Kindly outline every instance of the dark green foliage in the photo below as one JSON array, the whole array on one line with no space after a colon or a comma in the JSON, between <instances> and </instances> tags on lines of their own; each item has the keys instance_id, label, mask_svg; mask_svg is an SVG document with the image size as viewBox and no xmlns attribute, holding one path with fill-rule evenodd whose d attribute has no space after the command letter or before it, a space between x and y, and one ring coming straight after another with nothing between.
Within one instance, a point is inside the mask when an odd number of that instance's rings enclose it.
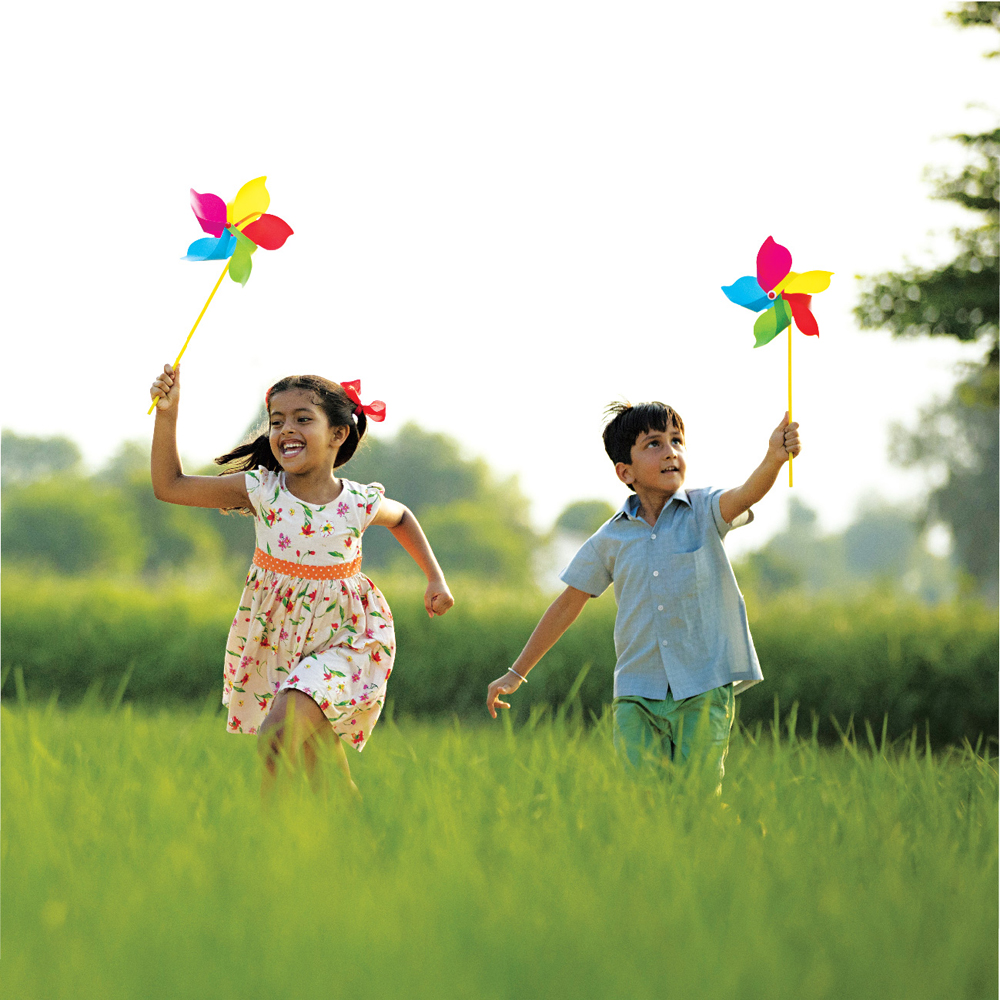
<instances>
[{"instance_id":1,"label":"dark green foliage","mask_svg":"<svg viewBox=\"0 0 1000 1000\"><path fill-rule=\"evenodd\" d=\"M743 724L770 721L776 695L786 708L797 702L804 725L816 712L822 738L835 738L831 714L844 726L852 716L859 730L866 718L878 732L887 714L890 739L927 726L935 745L997 734L997 613L973 601L932 608L869 591L839 601L784 598L751 610L751 626L766 680L737 699ZM220 696L224 641L239 595L130 589L99 582L44 579L8 572L3 577L3 670L21 666L30 696L46 697L55 689L65 698L79 697L95 680L112 692L127 669L132 671L125 697L148 701ZM443 618L428 619L423 609L421 588L412 582L390 579L382 583L395 615L399 651L389 690L397 714L448 715L484 720L486 685L508 669L544 610L545 600L512 592L456 586L457 606ZM585 667L579 698L583 709L598 716L612 695L614 601L607 595L588 604L578 621L543 660L512 699L521 720L534 709L562 704Z\"/></svg>"},{"instance_id":2,"label":"dark green foliage","mask_svg":"<svg viewBox=\"0 0 1000 1000\"><path fill-rule=\"evenodd\" d=\"M156 500L150 485L148 445L128 441L99 473L89 479L75 478L68 484L61 478L33 487L30 481L80 460L75 446L63 439L27 439L4 432L4 454L11 480L4 488L4 559L38 563L69 573L89 572L99 567L111 572L140 572L148 578L182 570L204 575L219 571L241 576L255 548L253 519L210 509L180 507ZM389 496L407 505L419 517L447 575L467 573L518 586L532 587L532 559L538 540L528 521L528 505L515 480L496 482L483 459L463 459L454 440L407 424L394 439L367 438L360 452L340 470L344 476L363 482L383 482ZM375 571L392 566L420 573L388 531L380 527L367 532L363 543L367 569ZM210 465L194 474L217 475L222 470ZM81 510L71 511L76 494L80 499Z\"/></svg>"},{"instance_id":3,"label":"dark green foliage","mask_svg":"<svg viewBox=\"0 0 1000 1000\"><path fill-rule=\"evenodd\" d=\"M490 483L489 468L482 459L463 459L457 443L445 435L425 431L409 422L393 438L379 437L377 429L367 435L355 456L338 470L339 474L358 482L381 482L386 488L387 494L405 504L418 515L425 509L464 499L475 499L488 492Z\"/></svg>"},{"instance_id":4,"label":"dark green foliage","mask_svg":"<svg viewBox=\"0 0 1000 1000\"><path fill-rule=\"evenodd\" d=\"M528 520L528 504L515 479L497 483L482 458L463 459L457 442L445 435L425 431L409 422L392 438L379 438L376 432L366 436L357 454L337 472L358 482L381 482L387 495L409 507L420 520L446 574L469 573L515 584L530 585L532 555L537 540ZM363 541L366 566L374 571L392 566L409 568L409 559L387 530L377 529L367 532Z\"/></svg>"},{"instance_id":5,"label":"dark green foliage","mask_svg":"<svg viewBox=\"0 0 1000 1000\"><path fill-rule=\"evenodd\" d=\"M229 572L240 573L252 554L253 538L252 522L235 564L226 549L226 536L219 530L225 520L218 511L169 505L154 498L150 482L148 448L133 442L126 442L103 470L89 478L62 475L26 485L18 482L5 486L3 496L3 556L5 563L48 567L67 574L95 573L156 575L185 566L203 575L215 573L224 564Z\"/></svg>"},{"instance_id":6,"label":"dark green foliage","mask_svg":"<svg viewBox=\"0 0 1000 1000\"><path fill-rule=\"evenodd\" d=\"M925 520L942 522L950 526L958 558L984 596L994 600L998 592L998 440L1000 351L997 338L1000 327L998 244L1000 228L1000 127L977 135L961 134L952 137L968 151L969 161L959 173L933 175L934 197L954 202L981 216L980 224L954 232L957 253L953 260L935 269L913 267L863 279L862 293L855 314L863 328L888 328L895 336L951 336L963 341L978 341L986 350L981 363L970 365L948 400L926 407L916 430L897 429L894 456L901 464L937 467L945 472L945 482L928 497ZM947 15L960 26L988 26L1000 30L1000 3L964 3Z\"/></svg>"},{"instance_id":7,"label":"dark green foliage","mask_svg":"<svg viewBox=\"0 0 1000 1000\"><path fill-rule=\"evenodd\" d=\"M134 509L112 490L79 477L61 477L4 489L1 545L5 562L22 562L37 570L50 570L62 573L130 573L140 568L146 556L145 540L137 528Z\"/></svg>"},{"instance_id":8,"label":"dark green foliage","mask_svg":"<svg viewBox=\"0 0 1000 1000\"><path fill-rule=\"evenodd\" d=\"M534 533L517 518L498 523L498 511L494 505L484 505L471 501L459 501L450 504L428 508L421 516L421 523L439 562L448 572L471 573L484 580L499 582L506 581L531 587L531 562L534 546ZM396 565L402 564L409 559L397 545ZM365 536L366 544L375 531L368 531Z\"/></svg>"},{"instance_id":9,"label":"dark green foliage","mask_svg":"<svg viewBox=\"0 0 1000 1000\"><path fill-rule=\"evenodd\" d=\"M946 17L961 27L991 27L1000 28L1000 2L961 2L956 10L946 12ZM994 51L986 54L987 58L992 58L998 56L1000 52Z\"/></svg>"}]
</instances>

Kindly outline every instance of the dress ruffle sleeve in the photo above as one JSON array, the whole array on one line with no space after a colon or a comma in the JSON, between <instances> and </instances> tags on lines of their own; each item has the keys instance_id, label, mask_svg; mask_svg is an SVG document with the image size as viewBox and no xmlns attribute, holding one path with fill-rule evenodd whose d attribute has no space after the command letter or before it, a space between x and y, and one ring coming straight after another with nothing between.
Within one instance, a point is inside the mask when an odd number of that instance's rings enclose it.
<instances>
[{"instance_id":1,"label":"dress ruffle sleeve","mask_svg":"<svg viewBox=\"0 0 1000 1000\"><path fill-rule=\"evenodd\" d=\"M385 494L385 489L383 485L379 483L372 483L363 487L365 498L365 504L362 530L367 528L375 517L380 507Z\"/></svg>"},{"instance_id":2,"label":"dress ruffle sleeve","mask_svg":"<svg viewBox=\"0 0 1000 1000\"><path fill-rule=\"evenodd\" d=\"M277 496L279 485L278 474L267 469L260 465L256 470L246 471L245 476L247 494L255 514L259 515L261 506L265 501L273 503Z\"/></svg>"}]
</instances>

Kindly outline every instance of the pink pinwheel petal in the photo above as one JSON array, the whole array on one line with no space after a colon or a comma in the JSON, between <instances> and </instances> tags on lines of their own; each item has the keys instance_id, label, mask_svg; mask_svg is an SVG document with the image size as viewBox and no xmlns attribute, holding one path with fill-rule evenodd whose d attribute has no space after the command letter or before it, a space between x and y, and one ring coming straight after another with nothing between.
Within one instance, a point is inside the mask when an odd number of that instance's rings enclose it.
<instances>
[{"instance_id":1,"label":"pink pinwheel petal","mask_svg":"<svg viewBox=\"0 0 1000 1000\"><path fill-rule=\"evenodd\" d=\"M289 236L293 234L291 227L279 217L268 214L262 214L257 220L245 226L242 231L252 242L265 249L272 250L280 248Z\"/></svg>"},{"instance_id":2,"label":"pink pinwheel petal","mask_svg":"<svg viewBox=\"0 0 1000 1000\"><path fill-rule=\"evenodd\" d=\"M757 281L765 292L772 290L779 281L787 275L791 268L792 256L786 248L778 244L769 236L761 246L757 256Z\"/></svg>"},{"instance_id":3,"label":"pink pinwheel petal","mask_svg":"<svg viewBox=\"0 0 1000 1000\"><path fill-rule=\"evenodd\" d=\"M782 297L787 301L791 309L792 317L797 328L804 334L812 336L819 336L818 324L810 309L811 295L800 293L783 293Z\"/></svg>"},{"instance_id":4,"label":"pink pinwheel petal","mask_svg":"<svg viewBox=\"0 0 1000 1000\"><path fill-rule=\"evenodd\" d=\"M208 193L202 195L190 188L190 200L192 209L204 231L219 238L226 226L226 203L216 195Z\"/></svg>"}]
</instances>

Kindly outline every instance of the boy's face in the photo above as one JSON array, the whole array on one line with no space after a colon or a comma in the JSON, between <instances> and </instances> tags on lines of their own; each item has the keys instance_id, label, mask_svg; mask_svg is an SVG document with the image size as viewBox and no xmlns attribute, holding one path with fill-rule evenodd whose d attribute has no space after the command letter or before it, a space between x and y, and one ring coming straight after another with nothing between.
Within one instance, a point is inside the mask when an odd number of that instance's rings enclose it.
<instances>
[{"instance_id":1,"label":"boy's face","mask_svg":"<svg viewBox=\"0 0 1000 1000\"><path fill-rule=\"evenodd\" d=\"M686 455L683 431L672 424L665 431L651 430L641 433L631 449L631 459L629 463L617 463L615 468L619 479L639 492L644 490L672 494L683 486L686 470Z\"/></svg>"}]
</instances>

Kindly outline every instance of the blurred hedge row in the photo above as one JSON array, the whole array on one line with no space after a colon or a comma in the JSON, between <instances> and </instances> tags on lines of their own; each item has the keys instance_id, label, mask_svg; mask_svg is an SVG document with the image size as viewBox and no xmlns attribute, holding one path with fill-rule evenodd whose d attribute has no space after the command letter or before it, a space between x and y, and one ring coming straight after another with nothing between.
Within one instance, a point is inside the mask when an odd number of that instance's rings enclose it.
<instances>
[{"instance_id":1,"label":"blurred hedge row","mask_svg":"<svg viewBox=\"0 0 1000 1000\"><path fill-rule=\"evenodd\" d=\"M819 715L821 736L834 737L831 714L843 725L853 715L859 728L867 718L878 732L887 713L891 739L927 725L936 745L998 734L998 613L974 601L932 606L869 594L841 601L787 598L751 610L751 626L766 680L737 699L743 724L772 719L776 696L784 713L798 701L800 725L808 728L812 711ZM11 668L21 668L29 697L77 698L96 682L110 695L130 671L125 697L146 702L209 698L221 692L222 653L238 592L197 591L181 585L152 590L104 581L42 577L9 570L3 574L2 665L5 697L12 696ZM545 608L544 598L456 584L457 607L443 618L428 619L422 606L422 588L410 579L380 580L395 613L399 651L389 693L397 714L449 714L485 719L485 687L512 663ZM520 719L535 705L563 703L583 667L590 667L578 691L584 708L597 713L611 700L614 603L609 593L591 604L513 698Z\"/></svg>"}]
</instances>

